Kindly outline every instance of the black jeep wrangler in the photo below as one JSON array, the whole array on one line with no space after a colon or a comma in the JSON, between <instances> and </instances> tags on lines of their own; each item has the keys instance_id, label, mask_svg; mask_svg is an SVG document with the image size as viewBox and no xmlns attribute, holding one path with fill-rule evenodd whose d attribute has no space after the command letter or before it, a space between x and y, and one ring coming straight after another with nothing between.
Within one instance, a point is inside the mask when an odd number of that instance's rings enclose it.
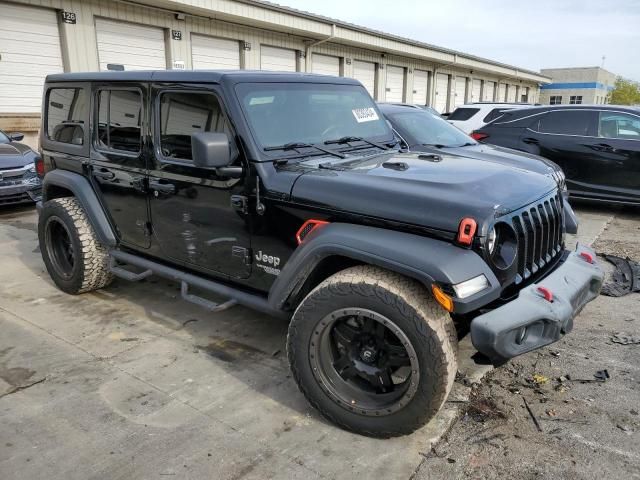
<instances>
[{"instance_id":1,"label":"black jeep wrangler","mask_svg":"<svg viewBox=\"0 0 640 480\"><path fill-rule=\"evenodd\" d=\"M476 348L496 363L556 341L571 330L574 316L599 293L603 277L592 250L579 246L574 253L564 250L563 199L553 178L534 172L457 155L399 152L394 135L363 86L355 80L304 74L255 72L159 71L51 75L46 80L41 141L45 175L39 222L40 247L47 270L58 287L72 295L106 287L115 276L136 282L153 274L181 282L183 298L215 312L239 304L289 319L288 358L299 389L324 416L346 429L382 438L411 432L432 418L444 402L456 376L457 330L469 330ZM194 294L191 287L228 298L220 304Z\"/></svg>"}]
</instances>

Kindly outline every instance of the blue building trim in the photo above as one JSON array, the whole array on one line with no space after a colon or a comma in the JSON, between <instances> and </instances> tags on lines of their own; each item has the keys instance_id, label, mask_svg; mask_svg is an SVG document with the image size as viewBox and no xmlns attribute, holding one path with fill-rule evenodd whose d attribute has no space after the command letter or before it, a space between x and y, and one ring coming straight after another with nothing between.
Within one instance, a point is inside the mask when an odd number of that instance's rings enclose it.
<instances>
[{"instance_id":1,"label":"blue building trim","mask_svg":"<svg viewBox=\"0 0 640 480\"><path fill-rule=\"evenodd\" d=\"M601 83L597 82L569 82L567 83L552 83L545 85L541 86L541 90L553 90L576 89L599 89L611 91L615 88L612 86L607 86Z\"/></svg>"}]
</instances>

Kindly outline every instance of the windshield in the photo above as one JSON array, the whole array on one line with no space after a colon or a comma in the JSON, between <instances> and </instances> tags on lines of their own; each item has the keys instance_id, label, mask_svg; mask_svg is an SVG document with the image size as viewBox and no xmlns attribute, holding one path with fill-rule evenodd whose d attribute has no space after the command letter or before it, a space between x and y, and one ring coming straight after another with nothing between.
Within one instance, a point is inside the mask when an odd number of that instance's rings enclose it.
<instances>
[{"instance_id":1,"label":"windshield","mask_svg":"<svg viewBox=\"0 0 640 480\"><path fill-rule=\"evenodd\" d=\"M10 141L10 139L8 137L4 132L0 130L0 143L9 143Z\"/></svg>"},{"instance_id":2,"label":"windshield","mask_svg":"<svg viewBox=\"0 0 640 480\"><path fill-rule=\"evenodd\" d=\"M468 144L475 144L476 142L460 130L439 117L423 111L406 109L407 111L403 112L387 114L387 116L394 127L407 142L411 145L436 145L446 147L456 147Z\"/></svg>"},{"instance_id":3,"label":"windshield","mask_svg":"<svg viewBox=\"0 0 640 480\"><path fill-rule=\"evenodd\" d=\"M263 148L274 147L294 143L321 144L325 142L345 137L357 137L370 140L386 142L393 140L393 134L371 98L365 89L358 85L345 85L302 83L249 83L237 85L236 90L244 112L255 138Z\"/></svg>"}]
</instances>

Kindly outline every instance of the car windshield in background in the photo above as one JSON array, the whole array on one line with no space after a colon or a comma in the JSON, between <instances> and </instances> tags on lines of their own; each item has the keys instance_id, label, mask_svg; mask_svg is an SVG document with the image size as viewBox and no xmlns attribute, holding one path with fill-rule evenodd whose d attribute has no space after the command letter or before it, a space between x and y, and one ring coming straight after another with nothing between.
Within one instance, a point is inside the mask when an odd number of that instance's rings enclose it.
<instances>
[{"instance_id":1,"label":"car windshield in background","mask_svg":"<svg viewBox=\"0 0 640 480\"><path fill-rule=\"evenodd\" d=\"M9 137L5 134L3 133L5 132L0 131L0 143L9 143L10 141Z\"/></svg>"},{"instance_id":2,"label":"car windshield in background","mask_svg":"<svg viewBox=\"0 0 640 480\"><path fill-rule=\"evenodd\" d=\"M469 144L475 144L475 141L464 133L441 118L422 111L408 111L406 112L387 114L396 129L405 139L411 145L421 144L422 145L430 145L446 147L457 147Z\"/></svg>"},{"instance_id":3,"label":"car windshield in background","mask_svg":"<svg viewBox=\"0 0 640 480\"><path fill-rule=\"evenodd\" d=\"M481 110L478 108L458 108L448 116L448 120L465 121L469 119L478 112Z\"/></svg>"},{"instance_id":4,"label":"car windshield in background","mask_svg":"<svg viewBox=\"0 0 640 480\"><path fill-rule=\"evenodd\" d=\"M363 87L356 85L317 84L309 83L248 83L237 85L236 90L246 117L256 139L265 148L281 146L293 143L319 144L344 137L357 137L373 141L388 142L393 141L393 134L371 98Z\"/></svg>"}]
</instances>

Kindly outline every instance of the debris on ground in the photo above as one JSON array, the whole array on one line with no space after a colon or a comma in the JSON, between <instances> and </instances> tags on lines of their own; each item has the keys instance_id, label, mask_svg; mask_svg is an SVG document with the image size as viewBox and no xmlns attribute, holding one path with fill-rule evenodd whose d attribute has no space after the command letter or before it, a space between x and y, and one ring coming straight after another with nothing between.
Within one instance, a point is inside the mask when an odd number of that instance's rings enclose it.
<instances>
[{"instance_id":1,"label":"debris on ground","mask_svg":"<svg viewBox=\"0 0 640 480\"><path fill-rule=\"evenodd\" d=\"M603 254L601 256L614 265L615 269L611 275L611 280L603 285L601 292L604 295L615 297L620 297L628 294L632 292L636 292L640 291L640 263L633 261L628 257L624 258L613 255Z\"/></svg>"},{"instance_id":2,"label":"debris on ground","mask_svg":"<svg viewBox=\"0 0 640 480\"><path fill-rule=\"evenodd\" d=\"M528 412L536 427L539 432L543 432L543 431L537 419L537 418L530 407L525 397L523 397L524 405Z\"/></svg>"},{"instance_id":3,"label":"debris on ground","mask_svg":"<svg viewBox=\"0 0 640 480\"><path fill-rule=\"evenodd\" d=\"M617 333L611 337L611 342L624 345L640 344L640 335L633 335L622 333Z\"/></svg>"},{"instance_id":4,"label":"debris on ground","mask_svg":"<svg viewBox=\"0 0 640 480\"><path fill-rule=\"evenodd\" d=\"M470 417L477 422L484 422L487 420L492 419L505 418L505 414L500 410L492 399L481 397L473 397L470 402L464 415Z\"/></svg>"},{"instance_id":5,"label":"debris on ground","mask_svg":"<svg viewBox=\"0 0 640 480\"><path fill-rule=\"evenodd\" d=\"M533 376L533 380L537 385L541 385L545 384L550 380L546 376L538 374L534 374Z\"/></svg>"}]
</instances>

